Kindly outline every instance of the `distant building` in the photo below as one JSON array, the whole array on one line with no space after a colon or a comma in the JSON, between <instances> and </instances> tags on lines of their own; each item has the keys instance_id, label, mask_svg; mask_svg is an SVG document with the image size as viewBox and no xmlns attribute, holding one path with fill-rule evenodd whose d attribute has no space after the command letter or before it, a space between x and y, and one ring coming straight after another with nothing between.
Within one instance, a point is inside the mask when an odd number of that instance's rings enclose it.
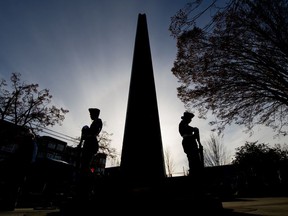
<instances>
[{"instance_id":1,"label":"distant building","mask_svg":"<svg viewBox=\"0 0 288 216\"><path fill-rule=\"evenodd\" d=\"M60 160L64 160L65 158L65 152L67 145L67 143L58 139L48 136L42 136L37 138L38 148L38 153L37 158L44 158Z\"/></svg>"},{"instance_id":2,"label":"distant building","mask_svg":"<svg viewBox=\"0 0 288 216\"><path fill-rule=\"evenodd\" d=\"M68 146L66 142L50 136L37 136L36 141L38 146L37 159L49 159L61 161L66 162L75 167L76 167L79 154L77 147ZM0 120L0 161L5 160L12 156L16 151L18 147L18 143L14 143L13 139L15 136L15 131L21 131L25 127L16 125L13 123L4 120ZM106 163L106 159L107 155L103 153L97 153L93 159L91 167L92 171L97 175L104 175Z\"/></svg>"},{"instance_id":3,"label":"distant building","mask_svg":"<svg viewBox=\"0 0 288 216\"><path fill-rule=\"evenodd\" d=\"M110 177L120 177L120 166L116 166L114 167L107 167L105 170L105 176Z\"/></svg>"},{"instance_id":4,"label":"distant building","mask_svg":"<svg viewBox=\"0 0 288 216\"><path fill-rule=\"evenodd\" d=\"M97 153L94 157L91 162L91 171L97 175L103 175L105 174L106 162L107 155L104 153Z\"/></svg>"},{"instance_id":5,"label":"distant building","mask_svg":"<svg viewBox=\"0 0 288 216\"><path fill-rule=\"evenodd\" d=\"M17 130L18 132L25 129L24 128L24 127L16 125L14 123L3 120L0 120L0 161L8 158L13 154L14 154L18 147L18 145L13 139L15 136Z\"/></svg>"},{"instance_id":6,"label":"distant building","mask_svg":"<svg viewBox=\"0 0 288 216\"><path fill-rule=\"evenodd\" d=\"M77 147L70 146L66 146L64 160L67 161L67 162L75 167L77 166L77 162L79 155L79 153Z\"/></svg>"}]
</instances>

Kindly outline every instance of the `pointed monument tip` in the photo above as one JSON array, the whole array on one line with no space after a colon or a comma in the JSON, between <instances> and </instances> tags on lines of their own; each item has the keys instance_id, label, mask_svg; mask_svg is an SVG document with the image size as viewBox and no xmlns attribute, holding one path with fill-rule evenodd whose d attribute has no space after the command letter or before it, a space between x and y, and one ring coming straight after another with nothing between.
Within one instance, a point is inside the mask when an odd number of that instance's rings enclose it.
<instances>
[{"instance_id":1,"label":"pointed monument tip","mask_svg":"<svg viewBox=\"0 0 288 216\"><path fill-rule=\"evenodd\" d=\"M145 13L139 13L138 18L138 22L142 22L140 23L146 22L146 18L147 20L146 15Z\"/></svg>"}]
</instances>

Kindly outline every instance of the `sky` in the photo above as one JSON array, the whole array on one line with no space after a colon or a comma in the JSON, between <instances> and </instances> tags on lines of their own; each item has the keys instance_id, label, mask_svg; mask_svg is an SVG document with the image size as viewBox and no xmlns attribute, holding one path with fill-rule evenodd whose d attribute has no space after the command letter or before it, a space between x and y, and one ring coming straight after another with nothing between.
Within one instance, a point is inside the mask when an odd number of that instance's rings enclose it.
<instances>
[{"instance_id":1,"label":"sky","mask_svg":"<svg viewBox=\"0 0 288 216\"><path fill-rule=\"evenodd\" d=\"M168 29L172 16L189 1L179 0L116 0L103 1L97 0L0 0L0 77L9 81L12 72L21 73L21 80L29 84L34 83L39 84L39 89L49 89L52 96L52 104L69 110L61 126L55 126L50 129L71 137L80 137L82 126L91 124L88 108L95 107L101 110L100 117L104 123L103 130L111 134L111 147L116 149L120 159L124 130L135 39L138 14L146 14L158 104L163 150L169 151L174 163L174 175L188 169L187 159L181 144L182 139L178 131L178 125L185 110L184 105L177 96L178 81L171 71L177 52L176 41L170 34ZM252 136L244 132L244 127L232 125L224 130L224 137L219 139L224 145L232 159L236 148L242 145L247 141L257 141L263 143L288 143L283 139L274 138L274 134L269 128L256 127ZM203 145L208 141L212 132L208 121L214 117L212 116L205 120L197 118L197 111L192 111L196 115L190 124L199 128ZM145 113L139 113L139 124L145 120ZM142 132L149 135L149 129ZM107 166L115 166L108 161ZM68 146L74 143L68 142Z\"/></svg>"}]
</instances>

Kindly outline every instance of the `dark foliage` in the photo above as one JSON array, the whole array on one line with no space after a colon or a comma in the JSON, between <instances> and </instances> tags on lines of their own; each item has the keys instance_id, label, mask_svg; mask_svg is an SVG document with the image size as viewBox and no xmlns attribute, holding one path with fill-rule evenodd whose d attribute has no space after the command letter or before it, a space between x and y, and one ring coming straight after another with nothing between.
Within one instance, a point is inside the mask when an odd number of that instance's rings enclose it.
<instances>
[{"instance_id":1,"label":"dark foliage","mask_svg":"<svg viewBox=\"0 0 288 216\"><path fill-rule=\"evenodd\" d=\"M32 128L34 132L41 131L43 127L52 126L56 124L61 124L65 118L65 114L70 111L63 108L58 108L53 105L49 106L50 102L51 104L52 96L48 89L38 90L39 86L38 84L27 84L20 81L21 73L12 73L11 78L11 86L8 88L6 80L1 80L0 85L0 118L3 120L8 120L12 122L16 125L25 126Z\"/></svg>"},{"instance_id":2,"label":"dark foliage","mask_svg":"<svg viewBox=\"0 0 288 216\"><path fill-rule=\"evenodd\" d=\"M273 1L251 0L230 0L224 5L222 1L214 1L208 4L197 0L188 4L175 15L171 20L170 30L173 37L177 39L178 54L171 72L179 79L178 96L187 107L197 109L201 118L205 118L209 112L218 119L209 123L221 133L227 125L234 123L245 126L250 131L257 124L271 127L277 135L287 135L288 117L288 28L288 2L284 0ZM205 26L196 24L200 17L207 19L207 14L212 17ZM206 6L200 10L201 6Z\"/></svg>"}]
</instances>

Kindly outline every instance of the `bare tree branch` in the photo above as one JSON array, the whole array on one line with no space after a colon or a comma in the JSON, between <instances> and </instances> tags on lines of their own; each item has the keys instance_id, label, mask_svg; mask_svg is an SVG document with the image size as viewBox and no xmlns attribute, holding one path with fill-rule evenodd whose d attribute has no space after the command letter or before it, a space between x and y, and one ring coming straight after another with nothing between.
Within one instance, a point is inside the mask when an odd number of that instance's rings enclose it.
<instances>
[{"instance_id":1,"label":"bare tree branch","mask_svg":"<svg viewBox=\"0 0 288 216\"><path fill-rule=\"evenodd\" d=\"M205 118L208 112L213 114L217 120L209 122L221 134L226 126L234 123L245 126L249 132L256 125L264 125L272 128L276 135L287 135L288 131L288 48L287 31L288 19L288 2L284 0L274 1L249 0L245 1L235 0L227 1L226 5L216 6L217 0L195 15L195 9L204 2L195 0L188 4L171 19L170 31L177 40L178 53L171 72L178 78L180 85L178 89L178 96L187 108L198 110L200 118ZM208 10L213 10L210 21L201 28L197 26L197 21L202 13Z\"/></svg>"}]
</instances>

